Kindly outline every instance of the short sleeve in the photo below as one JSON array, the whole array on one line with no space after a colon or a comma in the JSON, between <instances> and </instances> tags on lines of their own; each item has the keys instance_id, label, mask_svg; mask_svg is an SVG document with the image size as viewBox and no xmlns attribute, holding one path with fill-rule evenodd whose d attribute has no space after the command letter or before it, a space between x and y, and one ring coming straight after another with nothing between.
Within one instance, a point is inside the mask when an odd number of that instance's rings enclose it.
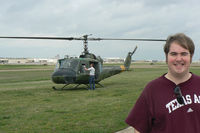
<instances>
[{"instance_id":1,"label":"short sleeve","mask_svg":"<svg viewBox=\"0 0 200 133\"><path fill-rule=\"evenodd\" d=\"M149 132L149 131L151 127L151 122L152 118L150 113L149 110L147 102L145 95L145 91L144 90L138 99L136 103L131 111L125 121L127 124L133 127L141 133L145 133Z\"/></svg>"}]
</instances>

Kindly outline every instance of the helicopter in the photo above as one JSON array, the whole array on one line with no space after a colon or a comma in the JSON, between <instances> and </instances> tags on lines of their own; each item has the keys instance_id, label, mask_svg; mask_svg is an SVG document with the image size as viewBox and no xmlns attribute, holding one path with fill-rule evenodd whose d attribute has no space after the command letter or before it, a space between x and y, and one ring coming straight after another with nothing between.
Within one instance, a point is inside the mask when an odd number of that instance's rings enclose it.
<instances>
[{"instance_id":1,"label":"helicopter","mask_svg":"<svg viewBox=\"0 0 200 133\"><path fill-rule=\"evenodd\" d=\"M51 76L52 81L56 84L64 84L64 86L60 88L56 88L55 86L51 87L55 90L61 90L65 89L68 85L72 84L76 84L77 85L73 88L77 88L79 85L83 84L89 87L88 85L89 83L89 72L84 69L85 65L88 69L91 63L94 64L95 72L95 83L103 87L104 86L100 84L100 81L109 77L120 73L124 71L128 71L130 67L132 56L135 52L137 49L137 45L132 52L128 52L123 65L119 66L103 66L103 59L99 56L94 55L94 54L89 52L88 47L88 41L112 40L116 40L135 41L167 41L163 39L135 39L105 38L89 38L90 35L85 35L81 37L77 38L73 37L16 37L4 36L0 36L0 38L15 39L43 39L64 40L70 40L68 41L75 40L81 40L83 41L84 49L82 53L78 58L76 57L68 57L60 59L59 58L55 67L54 71Z\"/></svg>"}]
</instances>

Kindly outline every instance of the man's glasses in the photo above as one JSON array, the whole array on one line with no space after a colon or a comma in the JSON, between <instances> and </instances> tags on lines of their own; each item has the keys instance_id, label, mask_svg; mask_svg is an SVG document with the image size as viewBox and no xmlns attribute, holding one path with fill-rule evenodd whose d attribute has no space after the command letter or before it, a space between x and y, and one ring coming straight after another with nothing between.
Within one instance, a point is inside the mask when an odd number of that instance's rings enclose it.
<instances>
[{"instance_id":1,"label":"man's glasses","mask_svg":"<svg viewBox=\"0 0 200 133\"><path fill-rule=\"evenodd\" d=\"M179 86L176 86L174 89L174 93L176 97L179 104L185 104L182 96L181 90Z\"/></svg>"}]
</instances>

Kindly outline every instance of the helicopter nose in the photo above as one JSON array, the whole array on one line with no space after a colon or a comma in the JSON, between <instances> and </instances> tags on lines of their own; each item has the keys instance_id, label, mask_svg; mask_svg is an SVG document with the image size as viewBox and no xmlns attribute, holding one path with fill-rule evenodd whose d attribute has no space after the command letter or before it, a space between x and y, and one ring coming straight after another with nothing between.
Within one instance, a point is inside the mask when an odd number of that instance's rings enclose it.
<instances>
[{"instance_id":1,"label":"helicopter nose","mask_svg":"<svg viewBox=\"0 0 200 133\"><path fill-rule=\"evenodd\" d=\"M59 69L55 71L52 75L52 80L54 83L61 84L65 84L74 83L76 78L76 72L74 70L70 69Z\"/></svg>"}]
</instances>

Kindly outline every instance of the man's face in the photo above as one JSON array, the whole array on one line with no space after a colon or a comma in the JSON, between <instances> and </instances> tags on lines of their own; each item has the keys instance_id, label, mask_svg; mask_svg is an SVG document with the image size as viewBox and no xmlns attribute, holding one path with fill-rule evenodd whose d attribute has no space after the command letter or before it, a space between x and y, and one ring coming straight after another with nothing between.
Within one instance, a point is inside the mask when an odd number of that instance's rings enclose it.
<instances>
[{"instance_id":1,"label":"man's face","mask_svg":"<svg viewBox=\"0 0 200 133\"><path fill-rule=\"evenodd\" d=\"M172 42L171 47L170 45L169 54L168 52L167 56L168 72L173 75L179 76L187 74L189 71L189 69L192 55L191 57L189 50L186 49L182 47L175 42Z\"/></svg>"}]
</instances>

